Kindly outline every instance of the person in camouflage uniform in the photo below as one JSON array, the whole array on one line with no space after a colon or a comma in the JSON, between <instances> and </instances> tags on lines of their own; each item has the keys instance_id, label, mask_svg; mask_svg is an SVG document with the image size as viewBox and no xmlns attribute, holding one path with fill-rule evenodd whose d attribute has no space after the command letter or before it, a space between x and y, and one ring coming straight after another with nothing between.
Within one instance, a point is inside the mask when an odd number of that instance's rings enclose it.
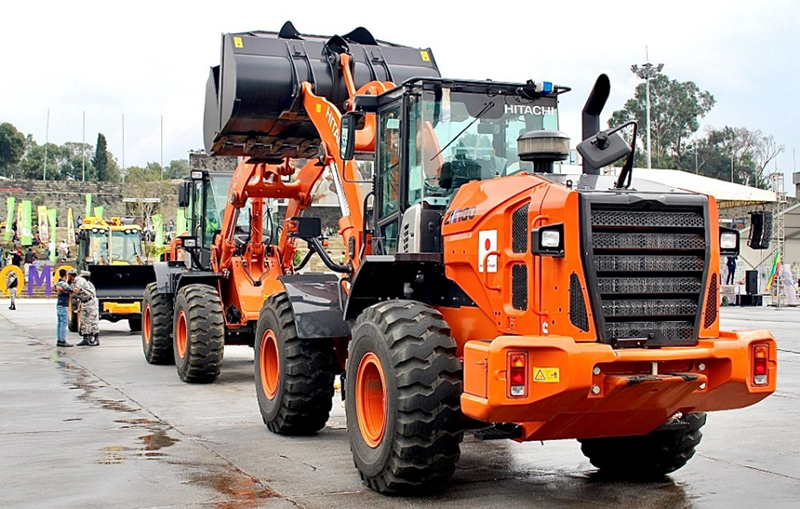
<instances>
[{"instance_id":1,"label":"person in camouflage uniform","mask_svg":"<svg viewBox=\"0 0 800 509\"><path fill-rule=\"evenodd\" d=\"M80 315L80 328L79 333L83 336L83 340L76 346L99 346L99 306L94 285L90 281L90 273L84 270L79 276L75 278L72 288L74 293L81 302Z\"/></svg>"}]
</instances>

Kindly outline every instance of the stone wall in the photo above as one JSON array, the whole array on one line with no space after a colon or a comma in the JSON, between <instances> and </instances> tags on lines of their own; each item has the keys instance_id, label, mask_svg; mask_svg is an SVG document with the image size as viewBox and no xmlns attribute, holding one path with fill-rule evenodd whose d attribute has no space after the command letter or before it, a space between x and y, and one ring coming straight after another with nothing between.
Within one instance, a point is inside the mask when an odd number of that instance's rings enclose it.
<instances>
[{"instance_id":1,"label":"stone wall","mask_svg":"<svg viewBox=\"0 0 800 509\"><path fill-rule=\"evenodd\" d=\"M71 207L75 216L84 215L86 193L92 193L92 207L103 206L106 217L124 215L125 207L123 201L125 186L121 183L65 181L21 180L0 180L0 216L5 220L6 212L6 197L15 197L17 205L22 200L28 200L32 201L33 221L36 221L36 207L43 204L49 208L56 207L58 212L59 225L66 225L67 209Z\"/></svg>"}]
</instances>

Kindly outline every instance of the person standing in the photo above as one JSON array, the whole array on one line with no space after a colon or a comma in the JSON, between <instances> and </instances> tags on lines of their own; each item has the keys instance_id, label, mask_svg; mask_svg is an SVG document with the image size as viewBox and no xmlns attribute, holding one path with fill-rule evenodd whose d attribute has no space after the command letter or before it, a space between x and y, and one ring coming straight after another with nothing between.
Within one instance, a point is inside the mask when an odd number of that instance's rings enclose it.
<instances>
[{"instance_id":1,"label":"person standing","mask_svg":"<svg viewBox=\"0 0 800 509\"><path fill-rule=\"evenodd\" d=\"M737 264L735 256L728 256L727 259L727 266L728 272L726 280L726 285L732 285L734 284L736 268Z\"/></svg>"},{"instance_id":2,"label":"person standing","mask_svg":"<svg viewBox=\"0 0 800 509\"><path fill-rule=\"evenodd\" d=\"M80 311L80 328L79 333L83 336L83 340L77 346L99 346L99 307L95 287L90 281L90 273L84 270L74 281L72 287L73 291L81 302Z\"/></svg>"},{"instance_id":3,"label":"person standing","mask_svg":"<svg viewBox=\"0 0 800 509\"><path fill-rule=\"evenodd\" d=\"M72 289L69 285L67 271L66 269L62 268L58 270L59 280L54 286L57 293L57 301L56 305L57 315L57 347L71 347L74 346L66 341L69 299L71 299Z\"/></svg>"},{"instance_id":4,"label":"person standing","mask_svg":"<svg viewBox=\"0 0 800 509\"><path fill-rule=\"evenodd\" d=\"M22 268L22 255L21 251L19 247L17 247L12 253L12 265Z\"/></svg>"},{"instance_id":5,"label":"person standing","mask_svg":"<svg viewBox=\"0 0 800 509\"><path fill-rule=\"evenodd\" d=\"M15 272L13 269L9 274L7 282L7 287L9 291L10 297L10 305L9 310L16 310L16 306L15 304L18 286L19 282Z\"/></svg>"}]
</instances>

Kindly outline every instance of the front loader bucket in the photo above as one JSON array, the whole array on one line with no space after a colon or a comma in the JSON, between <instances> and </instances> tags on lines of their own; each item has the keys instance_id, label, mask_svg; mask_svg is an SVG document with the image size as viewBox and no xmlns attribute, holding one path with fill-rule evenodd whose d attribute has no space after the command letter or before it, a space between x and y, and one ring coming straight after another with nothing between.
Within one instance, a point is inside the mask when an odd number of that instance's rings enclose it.
<instances>
[{"instance_id":1,"label":"front loader bucket","mask_svg":"<svg viewBox=\"0 0 800 509\"><path fill-rule=\"evenodd\" d=\"M88 268L91 274L91 282L95 287L98 300L142 300L146 285L155 281L155 273L152 265L90 265Z\"/></svg>"},{"instance_id":2,"label":"front loader bucket","mask_svg":"<svg viewBox=\"0 0 800 509\"><path fill-rule=\"evenodd\" d=\"M376 41L366 29L360 28L342 36L309 36L299 34L288 21L279 33L260 31L222 35L221 65L212 68L207 84L204 124L205 149L210 155L243 156L266 160L277 160L284 157L301 158L316 158L320 139L317 130L307 117L300 100L301 83L310 82L315 94L327 99L343 112L348 95L337 58L337 54L350 53L353 64L352 71L356 89L374 80L401 83L413 77L439 77L439 71L430 49L420 49Z\"/></svg>"}]
</instances>

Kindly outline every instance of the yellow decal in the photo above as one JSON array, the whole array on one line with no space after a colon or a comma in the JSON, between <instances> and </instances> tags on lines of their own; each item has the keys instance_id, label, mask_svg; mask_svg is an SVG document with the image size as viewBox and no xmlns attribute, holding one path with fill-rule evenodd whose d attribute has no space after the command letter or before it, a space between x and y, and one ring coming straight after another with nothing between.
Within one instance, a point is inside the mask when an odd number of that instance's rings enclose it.
<instances>
[{"instance_id":1,"label":"yellow decal","mask_svg":"<svg viewBox=\"0 0 800 509\"><path fill-rule=\"evenodd\" d=\"M241 37L236 37L236 35L233 39L235 48L243 48L243 41Z\"/></svg>"},{"instance_id":2,"label":"yellow decal","mask_svg":"<svg viewBox=\"0 0 800 509\"><path fill-rule=\"evenodd\" d=\"M558 383L560 380L560 368L540 368L534 367L533 370L534 376L533 378L534 382L551 383Z\"/></svg>"},{"instance_id":3,"label":"yellow decal","mask_svg":"<svg viewBox=\"0 0 800 509\"><path fill-rule=\"evenodd\" d=\"M427 51L421 50L420 53L421 57L423 61L428 62L430 61L430 57Z\"/></svg>"},{"instance_id":4,"label":"yellow decal","mask_svg":"<svg viewBox=\"0 0 800 509\"><path fill-rule=\"evenodd\" d=\"M315 107L315 112L317 113L321 113L322 106L320 105L322 104L316 104Z\"/></svg>"}]
</instances>

